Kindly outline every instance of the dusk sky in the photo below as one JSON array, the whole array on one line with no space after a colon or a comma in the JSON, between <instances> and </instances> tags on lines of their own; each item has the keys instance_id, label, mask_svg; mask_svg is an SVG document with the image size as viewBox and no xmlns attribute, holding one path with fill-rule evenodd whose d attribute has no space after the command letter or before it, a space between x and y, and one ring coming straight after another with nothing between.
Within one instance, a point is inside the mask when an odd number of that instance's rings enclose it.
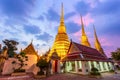
<instances>
[{"instance_id":1,"label":"dusk sky","mask_svg":"<svg viewBox=\"0 0 120 80\"><path fill-rule=\"evenodd\" d=\"M23 49L28 45L30 44L32 40L36 50L39 50L39 54L46 52L49 48L51 48L58 30L59 23L60 23L61 3L63 3L64 7L64 11L65 23L69 39L71 39L75 42L80 43L81 34L81 30L80 15L82 15L85 26L85 30L89 40L90 44L94 47L94 37L93 24L94 24L96 29L99 40L105 52L108 56L110 56L110 52L115 51L119 46L120 48L120 0L0 0L0 43L3 44L1 40L7 39L11 39L15 40L19 42L18 49L19 52L21 48Z\"/></svg>"}]
</instances>

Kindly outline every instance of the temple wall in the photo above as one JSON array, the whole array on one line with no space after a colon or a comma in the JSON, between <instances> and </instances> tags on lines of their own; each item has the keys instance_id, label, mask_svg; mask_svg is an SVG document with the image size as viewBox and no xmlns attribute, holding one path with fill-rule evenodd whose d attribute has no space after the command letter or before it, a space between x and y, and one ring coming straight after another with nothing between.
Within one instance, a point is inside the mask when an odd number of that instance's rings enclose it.
<instances>
[{"instance_id":1,"label":"temple wall","mask_svg":"<svg viewBox=\"0 0 120 80\"><path fill-rule=\"evenodd\" d=\"M3 71L2 74L4 75L13 73L14 71L14 69L18 69L20 67L19 63L20 63L17 59L13 58L9 58L7 61L6 59L3 67ZM29 68L29 72L30 71L36 72L36 70L32 69L31 66L35 65L37 62L37 56L35 55L27 55L28 57L28 61L27 61L24 63L28 65L23 66L23 69L28 70ZM13 61L17 62L14 64L12 64ZM36 68L35 66L34 68Z\"/></svg>"},{"instance_id":2,"label":"temple wall","mask_svg":"<svg viewBox=\"0 0 120 80\"><path fill-rule=\"evenodd\" d=\"M18 62L18 60L14 58L9 58L9 59L4 61L6 62L4 63L2 75L10 74L15 71L13 70L19 68L19 65L17 64L12 64L13 60L14 61Z\"/></svg>"},{"instance_id":3,"label":"temple wall","mask_svg":"<svg viewBox=\"0 0 120 80\"><path fill-rule=\"evenodd\" d=\"M29 69L32 65L37 63L37 56L35 55L27 55L29 54L25 55L28 56L28 61L25 62L25 64L28 64L22 68L26 69Z\"/></svg>"},{"instance_id":4,"label":"temple wall","mask_svg":"<svg viewBox=\"0 0 120 80\"><path fill-rule=\"evenodd\" d=\"M97 68L99 71L100 72L106 72L114 68L111 62L103 62L89 61L67 61L65 65L65 71L68 72L73 73L84 74L82 75L90 74L88 73L92 71L91 70L92 66L91 67L92 63L96 69ZM74 66L73 64L74 62ZM81 68L80 69L80 67L81 67Z\"/></svg>"}]
</instances>

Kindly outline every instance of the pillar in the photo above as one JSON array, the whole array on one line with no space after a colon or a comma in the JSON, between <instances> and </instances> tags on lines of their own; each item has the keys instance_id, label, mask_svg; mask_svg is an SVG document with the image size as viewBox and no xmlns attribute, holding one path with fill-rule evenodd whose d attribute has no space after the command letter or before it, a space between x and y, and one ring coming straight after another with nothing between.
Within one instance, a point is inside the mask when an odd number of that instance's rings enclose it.
<instances>
[{"instance_id":1,"label":"pillar","mask_svg":"<svg viewBox=\"0 0 120 80\"><path fill-rule=\"evenodd\" d=\"M109 70L109 68L107 62L105 62L105 67L108 72Z\"/></svg>"},{"instance_id":2,"label":"pillar","mask_svg":"<svg viewBox=\"0 0 120 80\"><path fill-rule=\"evenodd\" d=\"M59 61L58 59L57 69L58 67L57 72L60 73L61 69L60 59Z\"/></svg>"},{"instance_id":3,"label":"pillar","mask_svg":"<svg viewBox=\"0 0 120 80\"><path fill-rule=\"evenodd\" d=\"M91 64L92 66L91 62L92 61L88 61L90 72L92 67Z\"/></svg>"},{"instance_id":4,"label":"pillar","mask_svg":"<svg viewBox=\"0 0 120 80\"><path fill-rule=\"evenodd\" d=\"M82 74L88 74L89 67L88 66L88 62L86 61L81 61L82 63Z\"/></svg>"},{"instance_id":5,"label":"pillar","mask_svg":"<svg viewBox=\"0 0 120 80\"><path fill-rule=\"evenodd\" d=\"M75 72L78 73L78 65L77 62L79 61L75 61Z\"/></svg>"},{"instance_id":6,"label":"pillar","mask_svg":"<svg viewBox=\"0 0 120 80\"><path fill-rule=\"evenodd\" d=\"M103 67L103 63L102 65L103 62L99 62L101 70L102 71L104 71Z\"/></svg>"}]
</instances>

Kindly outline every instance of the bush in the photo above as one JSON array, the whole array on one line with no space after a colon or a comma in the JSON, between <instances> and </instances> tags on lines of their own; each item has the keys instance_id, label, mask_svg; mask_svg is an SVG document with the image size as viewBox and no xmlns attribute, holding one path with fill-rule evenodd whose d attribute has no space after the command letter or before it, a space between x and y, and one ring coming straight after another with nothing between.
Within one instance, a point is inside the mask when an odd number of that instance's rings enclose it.
<instances>
[{"instance_id":1,"label":"bush","mask_svg":"<svg viewBox=\"0 0 120 80\"><path fill-rule=\"evenodd\" d=\"M15 73L20 72L25 72L25 69L15 69L14 71Z\"/></svg>"},{"instance_id":2,"label":"bush","mask_svg":"<svg viewBox=\"0 0 120 80\"><path fill-rule=\"evenodd\" d=\"M108 71L110 72L116 72L112 69L110 70Z\"/></svg>"},{"instance_id":3,"label":"bush","mask_svg":"<svg viewBox=\"0 0 120 80\"><path fill-rule=\"evenodd\" d=\"M91 70L90 75L96 75L94 76L101 75L97 68L93 67Z\"/></svg>"},{"instance_id":4,"label":"bush","mask_svg":"<svg viewBox=\"0 0 120 80\"><path fill-rule=\"evenodd\" d=\"M38 72L38 75L44 75L44 71L42 70L46 70L47 67L48 69L48 62L44 59L41 58L40 61L39 59L36 65L40 68L40 72Z\"/></svg>"},{"instance_id":5,"label":"bush","mask_svg":"<svg viewBox=\"0 0 120 80\"><path fill-rule=\"evenodd\" d=\"M44 72L42 71L40 71L36 74L39 75L44 75Z\"/></svg>"},{"instance_id":6,"label":"bush","mask_svg":"<svg viewBox=\"0 0 120 80\"><path fill-rule=\"evenodd\" d=\"M98 72L90 72L91 75L96 75L94 76L100 75L102 75Z\"/></svg>"}]
</instances>

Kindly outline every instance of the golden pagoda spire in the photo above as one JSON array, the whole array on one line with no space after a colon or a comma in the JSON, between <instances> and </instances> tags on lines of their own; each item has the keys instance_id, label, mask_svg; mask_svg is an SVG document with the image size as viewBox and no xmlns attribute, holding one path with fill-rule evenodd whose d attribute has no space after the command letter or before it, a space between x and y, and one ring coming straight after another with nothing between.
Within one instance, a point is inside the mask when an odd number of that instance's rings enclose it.
<instances>
[{"instance_id":1,"label":"golden pagoda spire","mask_svg":"<svg viewBox=\"0 0 120 80\"><path fill-rule=\"evenodd\" d=\"M64 14L63 3L61 5L61 16L60 21L60 25L64 25Z\"/></svg>"},{"instance_id":2,"label":"golden pagoda spire","mask_svg":"<svg viewBox=\"0 0 120 80\"><path fill-rule=\"evenodd\" d=\"M82 15L81 17L81 21L82 31L81 44L86 46L90 47L90 43L89 42L86 34L84 28L84 24L82 19Z\"/></svg>"},{"instance_id":3,"label":"golden pagoda spire","mask_svg":"<svg viewBox=\"0 0 120 80\"><path fill-rule=\"evenodd\" d=\"M55 40L49 54L48 53L49 58L48 59L50 59L50 57L51 57L53 52L54 52L55 49L56 51L58 56L62 59L65 57L69 48L70 43L69 38L67 34L65 25L64 20L64 15L63 4L63 2L61 6L61 10L60 23L58 28L58 32L55 38Z\"/></svg>"},{"instance_id":4,"label":"golden pagoda spire","mask_svg":"<svg viewBox=\"0 0 120 80\"><path fill-rule=\"evenodd\" d=\"M66 33L66 28L64 22L64 13L63 6L63 2L61 5L61 16L60 21L60 25L58 29L58 33Z\"/></svg>"},{"instance_id":5,"label":"golden pagoda spire","mask_svg":"<svg viewBox=\"0 0 120 80\"><path fill-rule=\"evenodd\" d=\"M95 43L94 42L95 47L100 53L104 53L104 52L99 41L96 33L95 26L93 24L94 31Z\"/></svg>"},{"instance_id":6,"label":"golden pagoda spire","mask_svg":"<svg viewBox=\"0 0 120 80\"><path fill-rule=\"evenodd\" d=\"M81 15L81 19L82 31L82 36L86 36L84 28L83 19L82 21L82 17Z\"/></svg>"}]
</instances>

